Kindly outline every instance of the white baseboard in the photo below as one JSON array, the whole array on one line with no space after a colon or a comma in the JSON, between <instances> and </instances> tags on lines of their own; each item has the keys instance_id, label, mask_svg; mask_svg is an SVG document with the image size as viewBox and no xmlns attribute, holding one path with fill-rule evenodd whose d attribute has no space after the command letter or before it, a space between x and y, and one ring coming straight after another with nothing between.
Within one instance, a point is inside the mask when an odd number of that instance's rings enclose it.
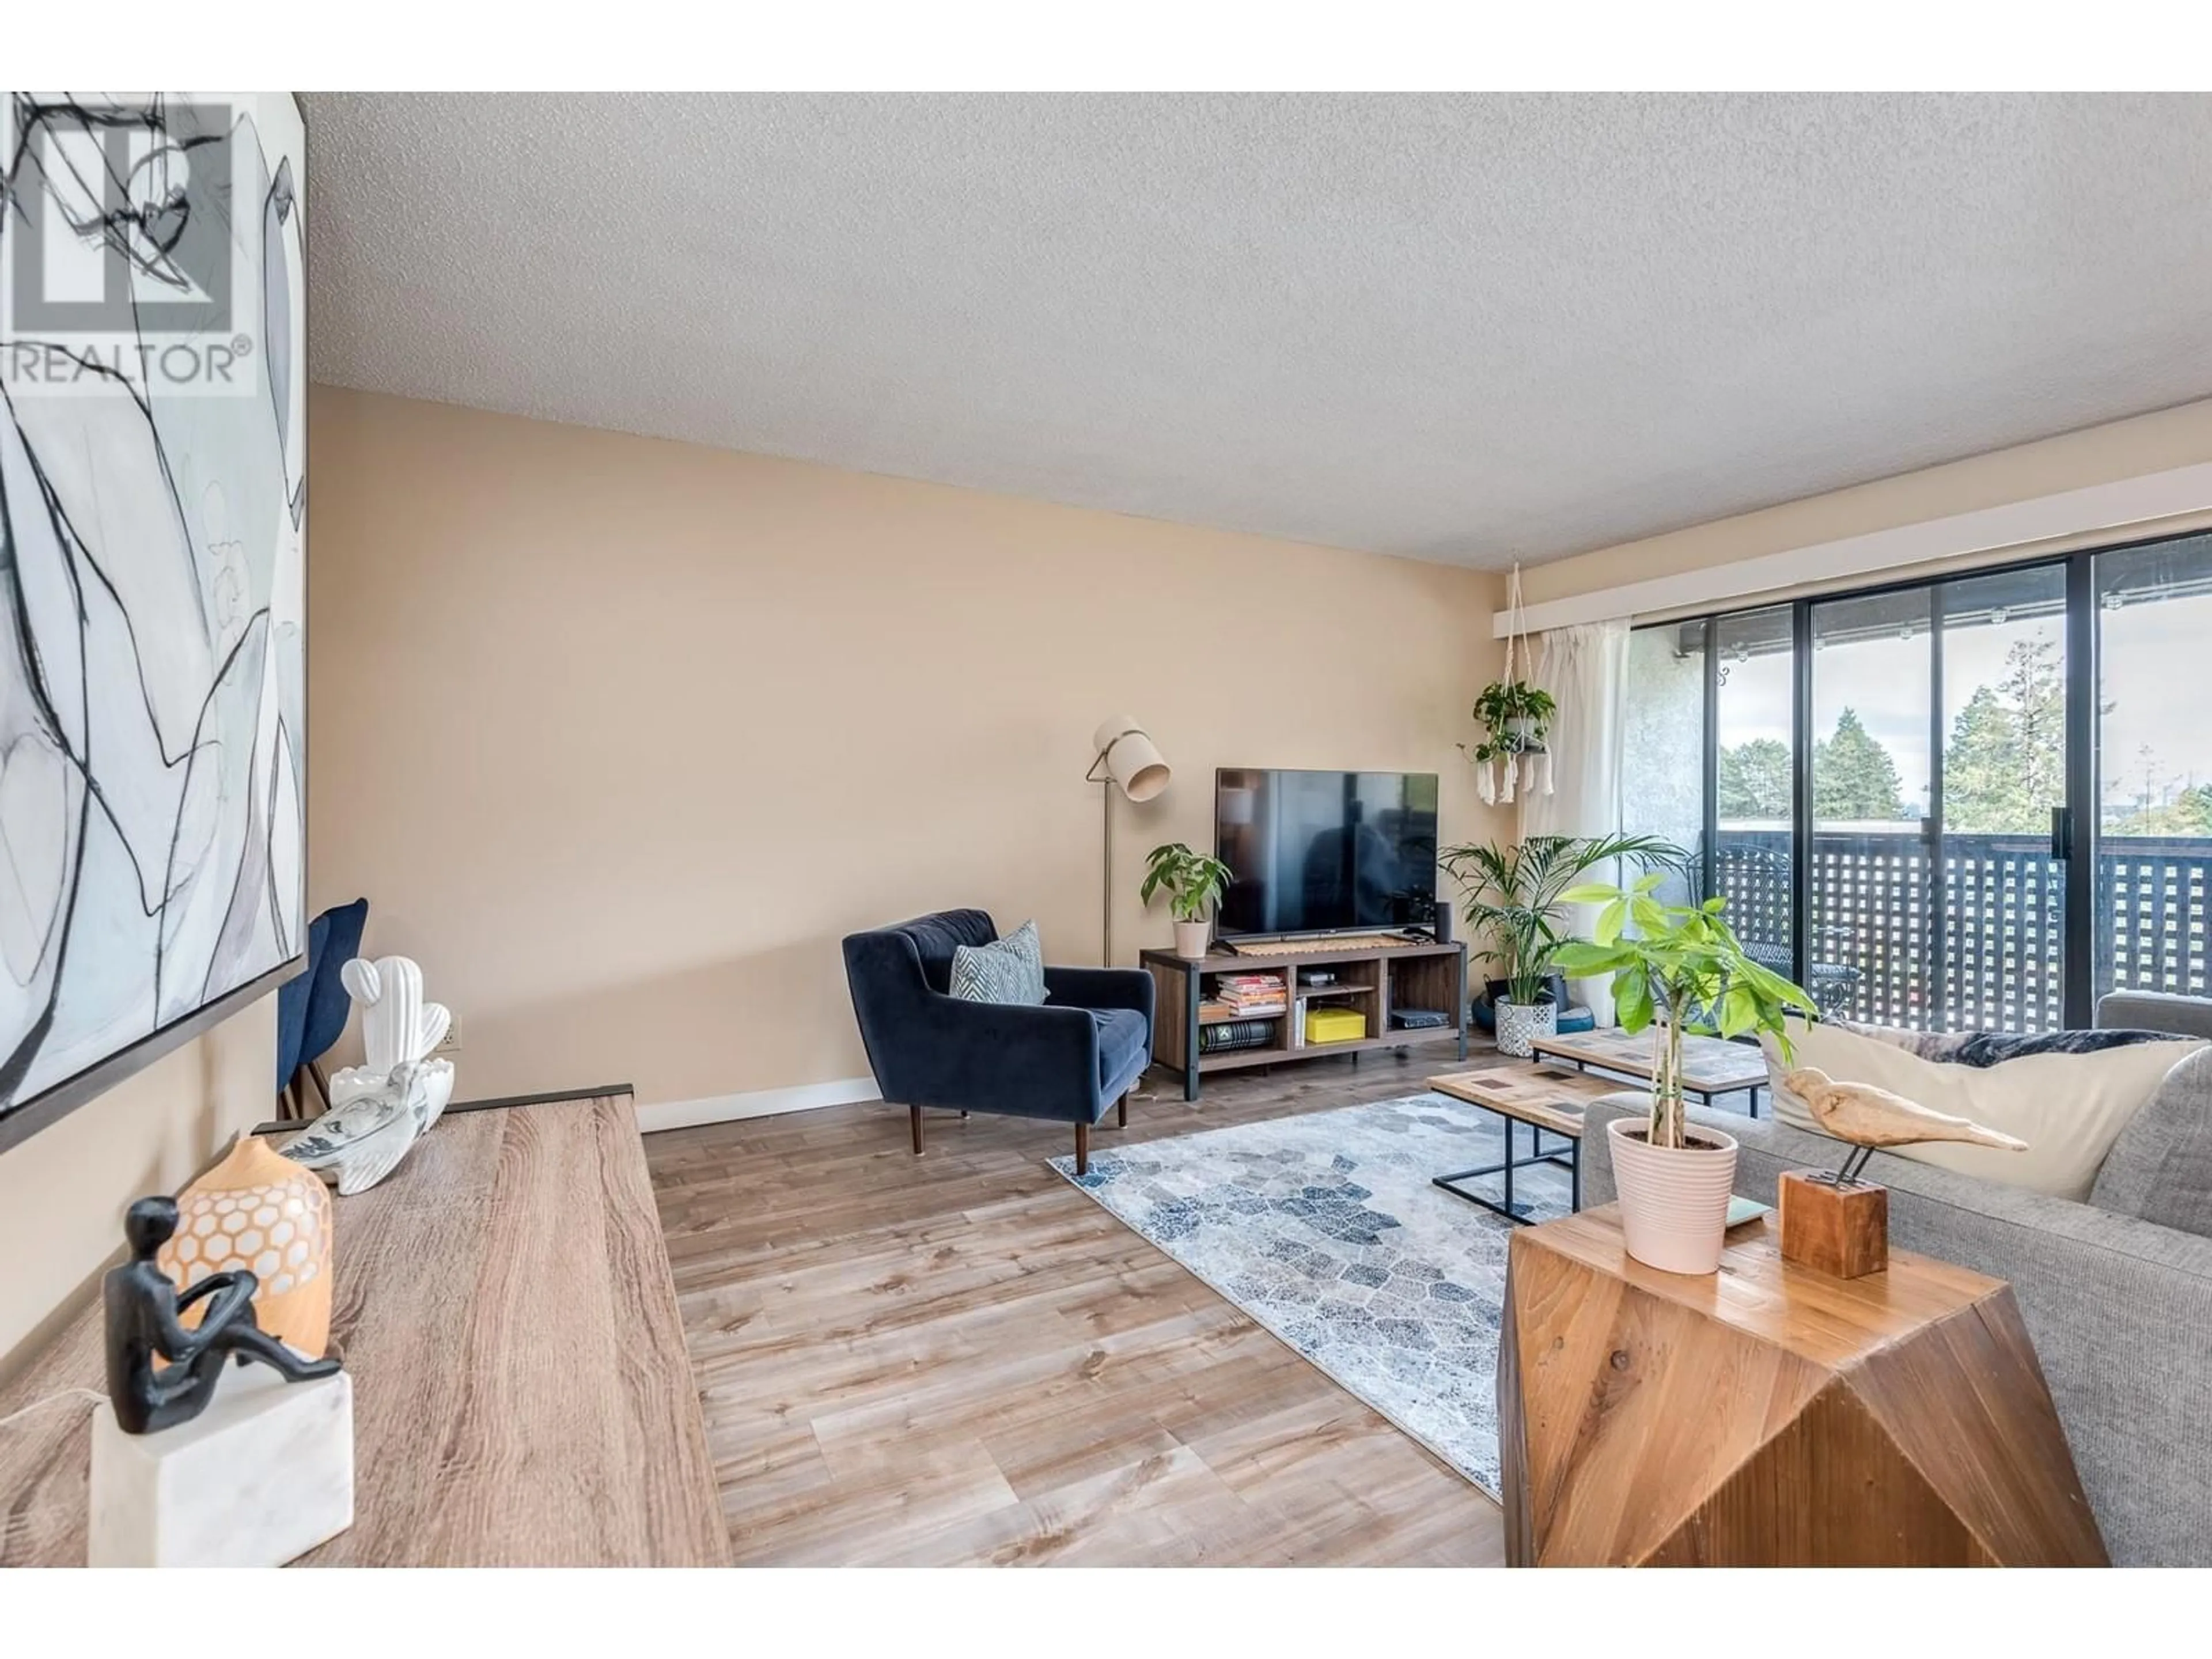
<instances>
[{"instance_id":1,"label":"white baseboard","mask_svg":"<svg viewBox=\"0 0 2212 1659\"><path fill-rule=\"evenodd\" d=\"M636 1115L641 1133L652 1133L765 1116L880 1099L880 1091L872 1075L857 1078L638 1107Z\"/></svg>"}]
</instances>

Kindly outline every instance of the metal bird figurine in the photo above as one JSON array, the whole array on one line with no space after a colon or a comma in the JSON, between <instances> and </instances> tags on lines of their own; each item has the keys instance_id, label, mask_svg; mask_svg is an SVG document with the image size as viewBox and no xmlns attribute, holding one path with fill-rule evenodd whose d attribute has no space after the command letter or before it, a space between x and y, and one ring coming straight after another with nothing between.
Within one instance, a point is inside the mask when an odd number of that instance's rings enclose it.
<instances>
[{"instance_id":1,"label":"metal bird figurine","mask_svg":"<svg viewBox=\"0 0 2212 1659\"><path fill-rule=\"evenodd\" d=\"M2027 1151L2027 1143L1963 1118L1939 1112L1875 1085L1836 1081L1815 1067L1801 1067L1787 1073L1782 1079L1831 1135L1857 1147L1833 1177L1838 1186L1856 1182L1875 1149L1936 1141L1963 1142L2003 1150Z\"/></svg>"}]
</instances>

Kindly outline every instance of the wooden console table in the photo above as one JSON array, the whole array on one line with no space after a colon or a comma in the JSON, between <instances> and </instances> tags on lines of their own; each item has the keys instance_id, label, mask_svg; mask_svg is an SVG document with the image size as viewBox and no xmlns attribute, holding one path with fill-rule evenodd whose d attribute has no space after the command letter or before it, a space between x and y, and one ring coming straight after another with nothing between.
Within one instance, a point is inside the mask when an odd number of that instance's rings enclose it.
<instances>
[{"instance_id":1,"label":"wooden console table","mask_svg":"<svg viewBox=\"0 0 2212 1659\"><path fill-rule=\"evenodd\" d=\"M638 1128L628 1095L450 1111L388 1179L367 1193L336 1200L334 1345L355 1379L356 1523L301 1559L310 1565L723 1565L728 1541ZM89 1448L89 1402L67 1397L0 1429L0 1565L83 1564ZM98 1307L68 1328L0 1398L0 1418L71 1388L103 1386Z\"/></svg>"},{"instance_id":2,"label":"wooden console table","mask_svg":"<svg viewBox=\"0 0 2212 1659\"><path fill-rule=\"evenodd\" d=\"M1717 1274L1685 1277L1650 1268L1626 1256L1615 1206L1516 1231L1511 1240L1498 1376L1507 1557L1511 1565L2106 1565L2106 1556L2036 1357L2008 1285L1959 1267L1893 1250L1887 1271L1846 1281L1783 1262L1769 1221L1734 1229Z\"/></svg>"},{"instance_id":3,"label":"wooden console table","mask_svg":"<svg viewBox=\"0 0 2212 1659\"><path fill-rule=\"evenodd\" d=\"M1285 940L1277 948L1257 945L1191 961L1161 948L1143 951L1139 960L1155 981L1154 1059L1182 1073L1186 1100L1199 1099L1200 1076L1218 1071L1296 1061L1457 1036L1459 1058L1466 1059L1466 946L1460 943L1401 943L1370 937L1336 944L1323 940ZM1272 973L1285 978L1289 1006L1280 1014L1209 1018L1201 1012L1206 981L1221 974ZM1356 1040L1299 1046L1292 1040L1295 1004L1302 995L1311 1003L1352 1008L1365 1016L1367 1036ZM1267 1019L1273 1025L1270 1041L1264 1046L1206 1054L1199 1036L1204 1026L1243 1018ZM1392 1030L1389 1021L1393 1007L1443 1012L1448 1018L1443 1025ZM1300 987L1297 975L1317 970L1334 973L1338 982L1324 988Z\"/></svg>"}]
</instances>

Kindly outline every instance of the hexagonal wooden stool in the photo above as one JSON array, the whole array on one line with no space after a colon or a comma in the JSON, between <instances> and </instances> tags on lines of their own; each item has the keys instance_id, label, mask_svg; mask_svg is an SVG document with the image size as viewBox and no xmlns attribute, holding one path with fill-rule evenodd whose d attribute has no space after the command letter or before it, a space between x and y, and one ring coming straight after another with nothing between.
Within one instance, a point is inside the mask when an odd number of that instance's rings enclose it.
<instances>
[{"instance_id":1,"label":"hexagonal wooden stool","mask_svg":"<svg viewBox=\"0 0 2212 1659\"><path fill-rule=\"evenodd\" d=\"M1931 1259L1893 1251L1886 1271L1844 1281L1783 1261L1767 1220L1734 1230L1718 1274L1692 1278L1653 1270L1626 1256L1614 1206L1518 1231L1512 1237L1498 1379L1508 1557L1514 1565L2105 1565L2106 1557L2038 1362L2008 1285Z\"/></svg>"}]
</instances>

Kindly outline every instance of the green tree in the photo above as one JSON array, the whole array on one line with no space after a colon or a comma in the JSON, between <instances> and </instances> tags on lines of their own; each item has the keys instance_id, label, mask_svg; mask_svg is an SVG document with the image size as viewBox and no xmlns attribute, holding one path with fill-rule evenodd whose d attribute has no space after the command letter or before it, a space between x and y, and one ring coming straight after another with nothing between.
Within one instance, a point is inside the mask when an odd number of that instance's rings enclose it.
<instances>
[{"instance_id":1,"label":"green tree","mask_svg":"<svg viewBox=\"0 0 2212 1659\"><path fill-rule=\"evenodd\" d=\"M1761 737L1722 750L1719 762L1717 811L1723 819L1769 819L1790 817L1792 809L1792 769L1790 746L1778 739Z\"/></svg>"},{"instance_id":2,"label":"green tree","mask_svg":"<svg viewBox=\"0 0 2212 1659\"><path fill-rule=\"evenodd\" d=\"M2046 637L2017 641L2008 652L2005 675L1998 688L2014 711L2018 732L2021 788L2038 820L2022 823L2022 830L2047 829L2049 809L2065 802L2065 728L2066 692L2057 640Z\"/></svg>"},{"instance_id":3,"label":"green tree","mask_svg":"<svg viewBox=\"0 0 2212 1659\"><path fill-rule=\"evenodd\" d=\"M2147 743L2139 748L2140 783L2131 801L2124 805L2107 802L2105 833L2109 836L2159 838L2191 838L2212 835L2212 785L2196 785L2173 791L2174 779L2162 769L2154 750Z\"/></svg>"},{"instance_id":4,"label":"green tree","mask_svg":"<svg viewBox=\"0 0 2212 1659\"><path fill-rule=\"evenodd\" d=\"M1899 775L1893 759L1885 747L1867 731L1853 708L1843 708L1834 733L1814 744L1814 811L1817 817L1831 820L1892 820L1905 816Z\"/></svg>"},{"instance_id":5,"label":"green tree","mask_svg":"<svg viewBox=\"0 0 2212 1659\"><path fill-rule=\"evenodd\" d=\"M1986 684L1978 687L1954 721L1945 751L1943 813L1947 830L1961 833L2029 833L2038 829L2036 799L2030 793L2023 758L2024 745L2018 713Z\"/></svg>"},{"instance_id":6,"label":"green tree","mask_svg":"<svg viewBox=\"0 0 2212 1659\"><path fill-rule=\"evenodd\" d=\"M2174 804L2190 834L2200 836L2212 835L2212 785L2197 785L2185 791Z\"/></svg>"},{"instance_id":7,"label":"green tree","mask_svg":"<svg viewBox=\"0 0 2212 1659\"><path fill-rule=\"evenodd\" d=\"M1955 720L1947 743L1944 763L1944 814L1947 829L1965 833L2038 834L2048 830L2050 810L2065 800L2065 691L2057 640L2039 638L2019 641L2008 650L2003 674L1996 684L1978 686Z\"/></svg>"}]
</instances>

